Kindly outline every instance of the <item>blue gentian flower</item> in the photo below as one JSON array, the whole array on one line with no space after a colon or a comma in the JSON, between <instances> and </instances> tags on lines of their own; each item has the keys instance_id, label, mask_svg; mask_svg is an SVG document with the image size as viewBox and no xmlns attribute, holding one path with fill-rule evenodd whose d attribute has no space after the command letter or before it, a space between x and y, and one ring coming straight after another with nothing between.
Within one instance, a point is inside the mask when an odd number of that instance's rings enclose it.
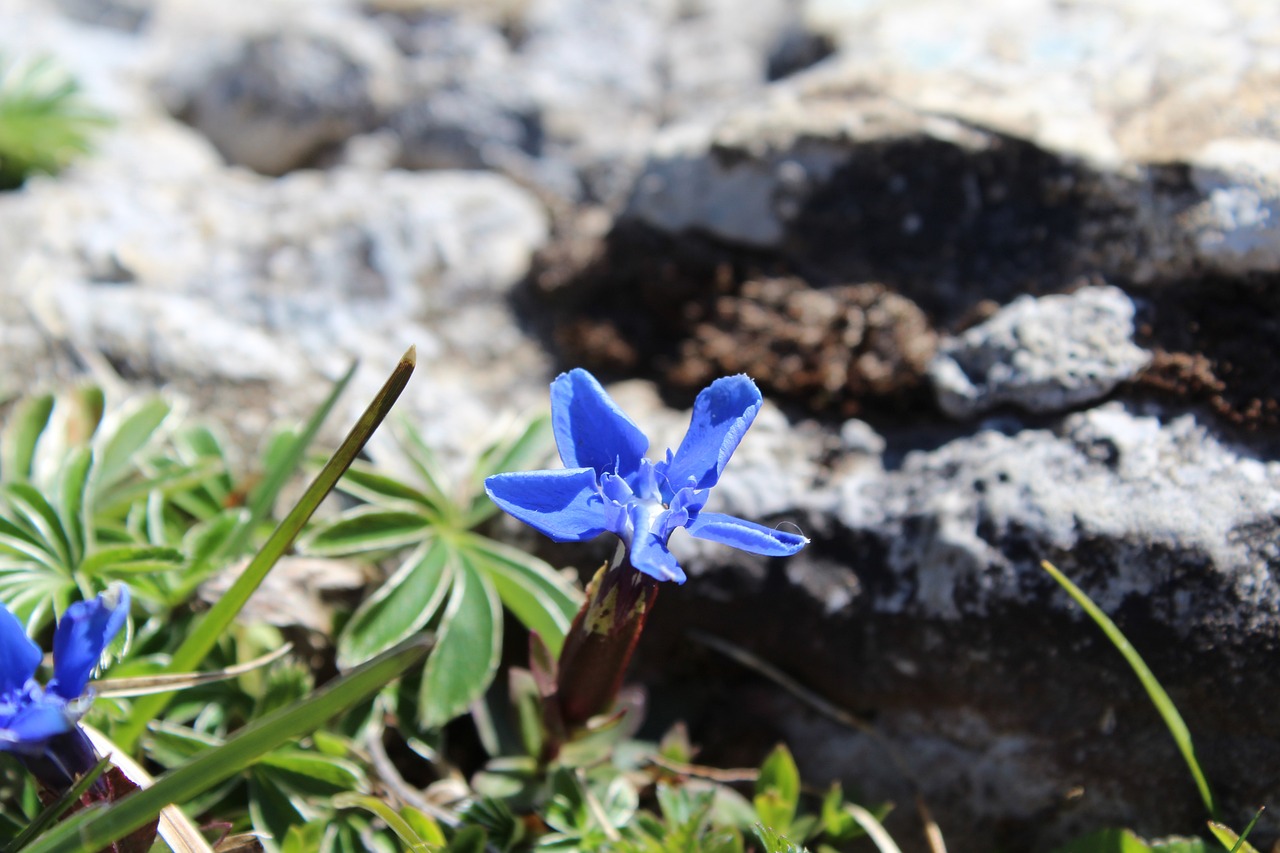
<instances>
[{"instance_id":1,"label":"blue gentian flower","mask_svg":"<svg viewBox=\"0 0 1280 853\"><path fill-rule=\"evenodd\" d=\"M752 553L773 556L793 555L809 541L803 536L766 527L724 514L702 511L711 491L762 405L762 395L745 374L717 379L696 398L688 432L674 454L669 450L659 462L644 457L650 441L586 370L577 369L559 376L551 385L553 431L564 469L497 474L485 480L487 492L500 508L558 542L584 541L607 531L617 534L625 542L632 566L653 578L683 583L686 576L667 546L672 532L682 527L695 537L727 544Z\"/></svg>"},{"instance_id":2,"label":"blue gentian flower","mask_svg":"<svg viewBox=\"0 0 1280 853\"><path fill-rule=\"evenodd\" d=\"M58 623L53 640L53 678L42 688L34 678L43 655L40 647L27 636L22 623L0 603L0 750L12 752L52 787L67 782L93 765L92 748L77 724L93 700L87 685L105 650L127 620L130 598L126 586L116 585L93 600L77 602L69 606ZM81 766L88 755L89 766Z\"/></svg>"}]
</instances>

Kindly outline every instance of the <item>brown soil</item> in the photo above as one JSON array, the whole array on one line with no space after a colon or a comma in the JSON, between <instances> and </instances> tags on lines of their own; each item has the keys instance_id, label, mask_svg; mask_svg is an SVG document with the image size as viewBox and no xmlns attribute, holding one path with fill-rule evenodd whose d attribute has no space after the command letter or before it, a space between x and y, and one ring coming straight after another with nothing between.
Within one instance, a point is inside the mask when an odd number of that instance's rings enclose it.
<instances>
[{"instance_id":1,"label":"brown soil","mask_svg":"<svg viewBox=\"0 0 1280 853\"><path fill-rule=\"evenodd\" d=\"M1134 382L1135 388L1161 398L1206 406L1228 423L1250 432L1280 430L1280 361L1275 358L1280 347L1280 282L1243 283L1215 281L1167 287L1151 295L1150 318L1139 326L1138 342L1155 353L1152 363Z\"/></svg>"},{"instance_id":2,"label":"brown soil","mask_svg":"<svg viewBox=\"0 0 1280 853\"><path fill-rule=\"evenodd\" d=\"M612 233L603 249L578 277L560 277L553 258L535 283L558 308L551 332L564 360L609 375L651 375L676 396L689 398L717 376L741 372L749 373L770 396L790 401L816 414L843 418L878 409L900 410L927 402L924 372L938 339L925 314L910 300L877 283L837 284L819 288L758 258L718 247L711 241L683 236L679 243L638 228Z\"/></svg>"}]
</instances>

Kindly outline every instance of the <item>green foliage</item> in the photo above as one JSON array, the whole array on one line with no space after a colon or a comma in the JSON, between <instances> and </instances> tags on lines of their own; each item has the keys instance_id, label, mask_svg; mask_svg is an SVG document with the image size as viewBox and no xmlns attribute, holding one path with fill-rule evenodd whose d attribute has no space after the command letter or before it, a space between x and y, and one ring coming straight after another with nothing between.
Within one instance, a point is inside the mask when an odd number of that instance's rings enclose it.
<instances>
[{"instance_id":1,"label":"green foliage","mask_svg":"<svg viewBox=\"0 0 1280 853\"><path fill-rule=\"evenodd\" d=\"M114 581L127 581L138 600L158 608L172 607L185 597L188 585L211 569L207 560L199 559L194 578L184 545L193 553L208 545L209 527L201 528L185 543L166 536L162 510L157 510L167 490L175 488L174 466L151 464L163 455L160 444L179 416L173 403L159 397L139 398L107 412L103 393L90 386L57 397L42 395L19 402L0 437L0 599L35 631L51 622L71 601L96 594ZM188 481L192 471L188 466L183 472Z\"/></svg>"},{"instance_id":2,"label":"green foliage","mask_svg":"<svg viewBox=\"0 0 1280 853\"><path fill-rule=\"evenodd\" d=\"M153 787L137 791L116 802L108 809L79 812L26 848L29 853L53 853L69 849L99 849L146 823L167 804L184 802L248 768L269 753L322 726L326 721L371 695L422 658L429 646L425 638L413 638L337 679L304 700L296 702L244 726L220 746L203 751L157 781Z\"/></svg>"},{"instance_id":3,"label":"green foliage","mask_svg":"<svg viewBox=\"0 0 1280 853\"><path fill-rule=\"evenodd\" d=\"M0 190L18 188L32 173L56 174L77 156L88 152L92 135L110 123L105 114L87 107L82 101L78 84L46 58L22 64L7 61L0 56Z\"/></svg>"},{"instance_id":4,"label":"green foliage","mask_svg":"<svg viewBox=\"0 0 1280 853\"><path fill-rule=\"evenodd\" d=\"M312 529L300 544L304 552L324 556L398 554L398 565L384 584L355 611L337 640L339 665L350 666L429 626L437 635L437 648L425 665L417 699L418 723L425 727L440 726L462 713L484 693L494 679L502 643L502 611L503 605L557 653L566 631L583 598L580 592L545 562L484 536L475 529L498 512L483 491L483 479L491 473L537 465L550 451L549 418L535 418L487 447L464 476L452 483L420 432L407 423L401 424L398 443L413 483L362 462L354 465L338 487L363 503Z\"/></svg>"}]
</instances>

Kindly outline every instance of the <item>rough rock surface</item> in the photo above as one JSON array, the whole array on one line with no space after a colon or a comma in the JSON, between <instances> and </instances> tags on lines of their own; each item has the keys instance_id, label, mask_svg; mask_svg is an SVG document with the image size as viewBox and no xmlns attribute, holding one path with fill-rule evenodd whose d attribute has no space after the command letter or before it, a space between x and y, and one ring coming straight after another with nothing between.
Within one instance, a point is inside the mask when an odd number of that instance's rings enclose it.
<instances>
[{"instance_id":1,"label":"rough rock surface","mask_svg":"<svg viewBox=\"0 0 1280 853\"><path fill-rule=\"evenodd\" d=\"M749 369L770 397L711 506L768 523L799 523L814 544L790 561L757 560L685 537L674 543L694 579L661 595L636 674L652 685L654 727L685 717L710 761L752 764L781 736L789 739L811 783L837 777L866 801L896 800L890 827L906 851L922 849L910 802L921 788L953 851L1048 850L1098 825L1126 825L1150 835L1204 830L1196 794L1162 724L1124 663L1037 566L1048 556L1099 601L1140 649L1184 713L1230 822L1242 827L1260 802L1273 806L1255 832L1263 847L1280 835L1280 738L1271 679L1280 627L1280 359L1280 176L1280 10L1260 0L1092 3L912 0L644 0L370 0L181 2L177 0L0 0L0 54L53 54L119 122L75 169L0 198L0 397L93 371L125 385L171 384L249 444L274 417L303 418L352 356L364 358L350 399L364 400L407 344L417 343L421 366L401 405L444 450L471 444L507 411L541 403L554 370L580 363L613 380L621 402L662 448L678 442L693 394L715 373ZM782 689L689 639L693 627L739 644L874 727L871 735L825 722ZM969 383L939 400L928 390L927 367L938 345ZM539 545L563 565L591 565L590 549ZM995 401L1034 410L975 421Z\"/></svg>"},{"instance_id":2,"label":"rough rock surface","mask_svg":"<svg viewBox=\"0 0 1280 853\"><path fill-rule=\"evenodd\" d=\"M1031 412L1058 412L1108 395L1119 383L1134 376L1149 360L1149 354L1132 343L1134 303L1123 291L1113 287L1086 287L1069 295L1021 296L988 320L945 342L928 369L941 409L954 418L967 418L1004 404L1012 404Z\"/></svg>"}]
</instances>

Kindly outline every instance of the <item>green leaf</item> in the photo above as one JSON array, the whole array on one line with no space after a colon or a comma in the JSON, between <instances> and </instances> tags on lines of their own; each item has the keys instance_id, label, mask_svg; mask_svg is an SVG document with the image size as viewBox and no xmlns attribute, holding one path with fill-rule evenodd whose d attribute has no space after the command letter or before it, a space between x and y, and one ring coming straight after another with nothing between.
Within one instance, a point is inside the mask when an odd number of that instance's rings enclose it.
<instances>
[{"instance_id":1,"label":"green leaf","mask_svg":"<svg viewBox=\"0 0 1280 853\"><path fill-rule=\"evenodd\" d=\"M432 504L421 491L392 477L382 474L367 463L357 462L346 472L337 489L369 503L379 505L388 505L405 504L427 508L432 508Z\"/></svg>"},{"instance_id":2,"label":"green leaf","mask_svg":"<svg viewBox=\"0 0 1280 853\"><path fill-rule=\"evenodd\" d=\"M279 847L281 853L315 853L322 850L322 842L330 824L328 819L318 819L302 824L296 824L290 827Z\"/></svg>"},{"instance_id":3,"label":"green leaf","mask_svg":"<svg viewBox=\"0 0 1280 853\"><path fill-rule=\"evenodd\" d=\"M447 842L443 831L435 818L413 807L406 806L401 809L400 813L405 822L409 824L417 835L432 847L443 847Z\"/></svg>"},{"instance_id":4,"label":"green leaf","mask_svg":"<svg viewBox=\"0 0 1280 853\"><path fill-rule=\"evenodd\" d=\"M400 813L396 812L384 801L372 796L356 794L344 794L334 798L333 805L338 809L355 808L364 809L384 821L411 853L427 853L442 845L443 839L438 843L433 843L418 832L416 827ZM416 813L427 820L432 820L421 813ZM439 835L439 828L435 827L435 833Z\"/></svg>"},{"instance_id":5,"label":"green leaf","mask_svg":"<svg viewBox=\"0 0 1280 853\"><path fill-rule=\"evenodd\" d=\"M756 826L755 833L762 845L764 853L804 853L805 848L791 842L782 834L776 830L767 826Z\"/></svg>"},{"instance_id":6,"label":"green leaf","mask_svg":"<svg viewBox=\"0 0 1280 853\"><path fill-rule=\"evenodd\" d=\"M80 447L71 451L64 463L59 485L59 502L60 516L66 529L71 546L73 564L78 565L94 544L92 540L93 520L88 512L87 496L93 461L93 451L87 447Z\"/></svg>"},{"instance_id":7,"label":"green leaf","mask_svg":"<svg viewBox=\"0 0 1280 853\"><path fill-rule=\"evenodd\" d=\"M0 436L0 482L16 482L30 480L32 476L37 443L48 424L54 407L54 396L47 394L27 398L18 403L11 414L4 432Z\"/></svg>"},{"instance_id":8,"label":"green leaf","mask_svg":"<svg viewBox=\"0 0 1280 853\"><path fill-rule=\"evenodd\" d=\"M1130 665L1145 689L1171 734L1188 767L1211 818L1217 819L1219 815L1217 803L1197 759L1189 730L1171 699L1136 650L1115 624L1086 594L1055 567L1045 560L1040 564L1075 600L1098 626Z\"/></svg>"},{"instance_id":9,"label":"green leaf","mask_svg":"<svg viewBox=\"0 0 1280 853\"><path fill-rule=\"evenodd\" d=\"M149 821L167 804L185 802L255 763L269 752L300 737L380 690L385 684L421 660L429 647L429 639L417 637L322 687L308 699L249 723L227 740L224 746L204 752L179 768L164 774L151 788L136 791L115 802L110 809L81 812L53 828L29 847L26 853L53 853L74 849L100 849Z\"/></svg>"},{"instance_id":10,"label":"green leaf","mask_svg":"<svg viewBox=\"0 0 1280 853\"><path fill-rule=\"evenodd\" d=\"M386 416L411 376L416 360L415 349L410 348L334 454L232 585L193 628L173 655L169 667L170 672L194 671L224 633L269 571L290 547L307 521ZM138 699L134 704L130 718L115 731L116 742L126 751L131 750L148 722L156 718L172 698L172 694L154 694Z\"/></svg>"},{"instance_id":11,"label":"green leaf","mask_svg":"<svg viewBox=\"0 0 1280 853\"><path fill-rule=\"evenodd\" d=\"M279 783L275 776L263 772L262 767L256 767L251 770L248 781L249 811L254 829L263 836L263 847L269 851L280 850L271 839L287 837L295 827L304 826L313 819L320 817L320 812L311 808L300 798L295 799L288 790Z\"/></svg>"},{"instance_id":12,"label":"green leaf","mask_svg":"<svg viewBox=\"0 0 1280 853\"><path fill-rule=\"evenodd\" d=\"M430 533L430 521L420 512L387 509L365 505L346 511L335 519L319 525L300 542L300 549L307 553L319 556L345 556L380 550L389 550L422 542Z\"/></svg>"},{"instance_id":13,"label":"green leaf","mask_svg":"<svg viewBox=\"0 0 1280 853\"><path fill-rule=\"evenodd\" d=\"M797 766L785 745L779 744L770 754L762 765L755 787L754 804L761 821L764 825L784 833L788 831L794 819L798 805L800 789L800 778Z\"/></svg>"},{"instance_id":14,"label":"green leaf","mask_svg":"<svg viewBox=\"0 0 1280 853\"><path fill-rule=\"evenodd\" d=\"M367 783L358 766L345 759L296 748L280 748L264 756L257 768L279 779L292 779L289 788L318 796L348 791L361 792L367 788Z\"/></svg>"},{"instance_id":15,"label":"green leaf","mask_svg":"<svg viewBox=\"0 0 1280 853\"><path fill-rule=\"evenodd\" d=\"M69 568L73 565L73 548L69 537L56 510L39 490L27 483L12 483L3 488L4 497L14 511L12 518L20 523L31 533L42 541L49 552L57 556L61 563Z\"/></svg>"},{"instance_id":16,"label":"green leaf","mask_svg":"<svg viewBox=\"0 0 1280 853\"><path fill-rule=\"evenodd\" d=\"M463 810L462 817L465 822L482 827L486 832L491 842L503 851L509 850L521 841L525 834L523 825L504 800L491 797L480 797L472 800Z\"/></svg>"},{"instance_id":17,"label":"green leaf","mask_svg":"<svg viewBox=\"0 0 1280 853\"><path fill-rule=\"evenodd\" d=\"M449 853L484 853L487 842L487 835L483 828L476 826L471 826L460 829L446 848Z\"/></svg>"},{"instance_id":18,"label":"green leaf","mask_svg":"<svg viewBox=\"0 0 1280 853\"><path fill-rule=\"evenodd\" d=\"M148 545L132 545L108 547L97 551L89 556L80 566L80 573L87 578L102 576L117 576L125 574L178 569L184 564L184 557L181 551L174 548Z\"/></svg>"},{"instance_id":19,"label":"green leaf","mask_svg":"<svg viewBox=\"0 0 1280 853\"><path fill-rule=\"evenodd\" d=\"M409 556L392 577L360 605L346 625L337 643L338 665L345 668L365 660L424 628L439 609L455 579L457 567L455 561L450 561L450 550L435 539L426 542Z\"/></svg>"},{"instance_id":20,"label":"green leaf","mask_svg":"<svg viewBox=\"0 0 1280 853\"><path fill-rule=\"evenodd\" d=\"M490 683L497 668L501 650L502 610L496 591L464 560L459 560L459 567L437 633L437 649L429 659L425 668L419 695L419 721L425 727L441 726L466 710L467 706L481 695Z\"/></svg>"},{"instance_id":21,"label":"green leaf","mask_svg":"<svg viewBox=\"0 0 1280 853\"><path fill-rule=\"evenodd\" d=\"M151 397L132 402L114 414L115 427L99 434L101 440L95 451L96 461L93 474L95 488L104 491L134 470L139 452L150 443L173 410L168 402L158 397Z\"/></svg>"},{"instance_id":22,"label":"green leaf","mask_svg":"<svg viewBox=\"0 0 1280 853\"><path fill-rule=\"evenodd\" d=\"M504 603L529 630L537 632L552 653L558 657L565 636L584 599L583 593L545 562L523 552L477 535L469 535L462 539L463 547L474 565L493 583Z\"/></svg>"},{"instance_id":23,"label":"green leaf","mask_svg":"<svg viewBox=\"0 0 1280 853\"><path fill-rule=\"evenodd\" d=\"M92 134L110 122L106 115L91 109L82 102L78 83L46 58L42 58L20 65L0 62L0 190L18 187L31 174L41 172L54 175L76 156L88 150Z\"/></svg>"},{"instance_id":24,"label":"green leaf","mask_svg":"<svg viewBox=\"0 0 1280 853\"><path fill-rule=\"evenodd\" d=\"M421 434L407 419L401 418L397 424L396 436L400 447L404 452L408 462L412 465L420 477L424 486L423 495L442 517L450 517L456 510L447 492L442 486L441 466L434 453Z\"/></svg>"}]
</instances>

